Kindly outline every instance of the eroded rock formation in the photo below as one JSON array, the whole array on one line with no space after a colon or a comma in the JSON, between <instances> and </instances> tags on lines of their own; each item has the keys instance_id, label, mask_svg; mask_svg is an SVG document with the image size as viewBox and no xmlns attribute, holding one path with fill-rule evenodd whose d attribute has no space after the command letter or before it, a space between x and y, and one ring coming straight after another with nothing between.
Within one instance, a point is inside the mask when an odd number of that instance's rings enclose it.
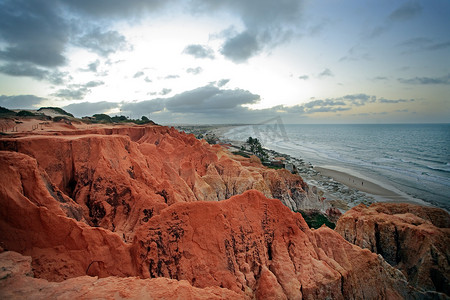
<instances>
[{"instance_id":1,"label":"eroded rock formation","mask_svg":"<svg viewBox=\"0 0 450 300\"><path fill-rule=\"evenodd\" d=\"M104 287L126 286L123 298L139 298L138 289L148 285L170 298L178 296L168 291L170 285L187 296L259 299L309 299L328 298L339 299L414 298L423 295L408 286L403 274L390 266L380 256L349 243L331 229L310 230L300 214L292 212L287 206L317 205L316 194L299 177L284 170L267 170L256 160L233 156L219 146L211 146L190 136L168 128L135 126L58 132L51 134L0 138L0 238L1 248L30 256L34 276L59 283L52 283L27 277L22 282L48 291L48 287L75 293L72 285L79 285L82 292L95 297L92 285ZM0 293L13 296L14 290L37 297L29 289L16 286L10 280L1 282ZM85 275L101 277L105 279L90 278Z\"/></svg>"},{"instance_id":2,"label":"eroded rock formation","mask_svg":"<svg viewBox=\"0 0 450 300\"><path fill-rule=\"evenodd\" d=\"M441 209L408 204L384 203L377 203L367 207L362 204L350 210L339 219L336 229L346 240L361 247L382 255L386 261L403 272L411 284L424 290L438 291L450 295L450 217L448 213Z\"/></svg>"}]
</instances>

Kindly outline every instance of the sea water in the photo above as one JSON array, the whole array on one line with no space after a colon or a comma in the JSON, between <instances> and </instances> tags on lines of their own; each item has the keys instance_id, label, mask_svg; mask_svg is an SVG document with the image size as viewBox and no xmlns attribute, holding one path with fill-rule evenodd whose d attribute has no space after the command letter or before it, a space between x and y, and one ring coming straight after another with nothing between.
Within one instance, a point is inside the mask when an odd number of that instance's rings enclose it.
<instances>
[{"instance_id":1,"label":"sea water","mask_svg":"<svg viewBox=\"0 0 450 300\"><path fill-rule=\"evenodd\" d=\"M405 193L411 197L422 200L443 208L450 210L450 124L402 124L326 125L285 125L279 124L270 124L242 126L233 127L224 134L227 139L244 141L250 136L256 137L260 139L264 147L299 158L309 162L315 166L325 166L350 173L355 172L380 183L385 187Z\"/></svg>"}]
</instances>

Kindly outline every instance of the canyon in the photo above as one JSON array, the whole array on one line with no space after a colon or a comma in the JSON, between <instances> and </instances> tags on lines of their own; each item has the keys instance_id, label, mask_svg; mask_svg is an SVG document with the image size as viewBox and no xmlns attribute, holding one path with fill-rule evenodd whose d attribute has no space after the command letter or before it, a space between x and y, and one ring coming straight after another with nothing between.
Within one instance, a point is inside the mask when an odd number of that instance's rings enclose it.
<instances>
[{"instance_id":1,"label":"canyon","mask_svg":"<svg viewBox=\"0 0 450 300\"><path fill-rule=\"evenodd\" d=\"M313 209L334 212L314 188L305 183L300 176L283 169L277 170L264 167L257 157L247 158L235 155L219 145L212 145L169 127L154 125L119 125L89 126L75 123L68 125L48 126L41 130L3 135L0 139L0 243L2 271L0 281L0 295L9 298L22 297L47 299L59 297L159 299L191 298L200 299L421 299L429 297L444 299L448 293L448 260L449 216L442 210L428 210L410 207L405 212L384 203L366 208L362 206L355 207L339 219L336 232L325 226L315 230L308 227L301 214L294 211L301 209ZM415 273L408 270L417 261L407 260L410 256L424 263ZM423 249L413 246L419 241L426 244ZM366 215L376 219L364 219Z\"/></svg>"}]
</instances>

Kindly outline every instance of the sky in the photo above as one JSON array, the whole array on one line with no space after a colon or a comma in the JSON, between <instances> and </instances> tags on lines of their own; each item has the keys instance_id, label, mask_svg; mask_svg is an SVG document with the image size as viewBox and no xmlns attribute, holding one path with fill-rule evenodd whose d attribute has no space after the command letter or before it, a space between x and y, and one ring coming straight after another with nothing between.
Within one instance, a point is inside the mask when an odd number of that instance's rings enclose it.
<instances>
[{"instance_id":1,"label":"sky","mask_svg":"<svg viewBox=\"0 0 450 300\"><path fill-rule=\"evenodd\" d=\"M101 113L139 118L146 116L160 124L199 124L262 123L277 116L286 123L450 123L450 0L405 1L379 0L217 0L0 0L0 106L13 109L35 109L45 106L61 107L78 117Z\"/></svg>"}]
</instances>

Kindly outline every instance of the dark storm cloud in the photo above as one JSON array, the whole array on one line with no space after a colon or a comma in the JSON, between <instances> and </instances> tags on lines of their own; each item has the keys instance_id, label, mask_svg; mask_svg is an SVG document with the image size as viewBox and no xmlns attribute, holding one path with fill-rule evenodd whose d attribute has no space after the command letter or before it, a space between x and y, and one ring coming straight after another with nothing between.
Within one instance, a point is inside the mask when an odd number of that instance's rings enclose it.
<instances>
[{"instance_id":1,"label":"dark storm cloud","mask_svg":"<svg viewBox=\"0 0 450 300\"><path fill-rule=\"evenodd\" d=\"M8 64L0 66L0 72L5 74L7 75L20 77L23 76L31 77L35 79L40 80L46 79L50 72L47 70L40 68L36 67L33 65L29 63L8 63Z\"/></svg>"},{"instance_id":2,"label":"dark storm cloud","mask_svg":"<svg viewBox=\"0 0 450 300\"><path fill-rule=\"evenodd\" d=\"M102 102L90 103L92 102L87 102L71 104L67 106L63 107L63 109L75 115L76 117L91 116L95 114L105 113L112 109L119 107L118 103L103 101Z\"/></svg>"},{"instance_id":3,"label":"dark storm cloud","mask_svg":"<svg viewBox=\"0 0 450 300\"><path fill-rule=\"evenodd\" d=\"M257 54L261 49L261 47L258 42L255 35L247 31L246 31L230 38L225 42L220 52L226 57L236 63L240 63L246 61L251 57Z\"/></svg>"},{"instance_id":4,"label":"dark storm cloud","mask_svg":"<svg viewBox=\"0 0 450 300\"><path fill-rule=\"evenodd\" d=\"M155 11L174 1L166 0L167 1L153 0L130 0L126 1L120 0L63 0L63 1L70 9L74 10L83 15L98 18L120 18L139 17L147 13L150 13Z\"/></svg>"},{"instance_id":5,"label":"dark storm cloud","mask_svg":"<svg viewBox=\"0 0 450 300\"><path fill-rule=\"evenodd\" d=\"M399 21L408 20L412 18L421 13L422 9L422 6L416 1L408 1L395 10L389 15L389 19L395 21Z\"/></svg>"},{"instance_id":6,"label":"dark storm cloud","mask_svg":"<svg viewBox=\"0 0 450 300\"><path fill-rule=\"evenodd\" d=\"M183 51L183 53L194 56L196 58L205 58L214 59L214 52L210 47L196 44L191 44L193 45L188 45Z\"/></svg>"},{"instance_id":7,"label":"dark storm cloud","mask_svg":"<svg viewBox=\"0 0 450 300\"><path fill-rule=\"evenodd\" d=\"M127 42L125 37L116 31L103 31L99 28L94 28L89 32L81 36L75 40L74 44L92 51L100 55L105 57L115 52L120 51L131 50L132 48Z\"/></svg>"},{"instance_id":8,"label":"dark storm cloud","mask_svg":"<svg viewBox=\"0 0 450 300\"><path fill-rule=\"evenodd\" d=\"M12 109L30 109L34 108L44 100L46 99L32 95L21 95L11 96L1 95L0 98L0 106L1 106Z\"/></svg>"},{"instance_id":9,"label":"dark storm cloud","mask_svg":"<svg viewBox=\"0 0 450 300\"><path fill-rule=\"evenodd\" d=\"M1 40L7 45L0 50L0 59L12 62L29 62L40 66L53 67L63 65L66 61L62 54L68 39L68 26L57 7L56 2L51 0L47 1L25 0L6 0L0 2L0 34Z\"/></svg>"},{"instance_id":10,"label":"dark storm cloud","mask_svg":"<svg viewBox=\"0 0 450 300\"><path fill-rule=\"evenodd\" d=\"M38 67L37 67L30 63L7 63L7 64L0 66L0 73L12 76L21 77L29 77L33 78L37 80L46 80L53 84L58 85L64 84L67 79L71 77L69 75L67 72L51 71Z\"/></svg>"},{"instance_id":11,"label":"dark storm cloud","mask_svg":"<svg viewBox=\"0 0 450 300\"><path fill-rule=\"evenodd\" d=\"M398 81L404 84L419 85L449 85L450 83L450 73L441 77L418 77L406 79L402 78L399 78Z\"/></svg>"},{"instance_id":12,"label":"dark storm cloud","mask_svg":"<svg viewBox=\"0 0 450 300\"><path fill-rule=\"evenodd\" d=\"M192 73L190 74L196 75L200 74L203 70L201 67L198 67L194 68L189 68L185 71L188 73Z\"/></svg>"},{"instance_id":13,"label":"dark storm cloud","mask_svg":"<svg viewBox=\"0 0 450 300\"><path fill-rule=\"evenodd\" d=\"M237 63L244 62L249 58L259 53L261 49L275 47L280 44L286 42L295 32L300 24L302 8L302 1L296 0L273 1L271 0L251 0L243 1L239 0L221 1L193 0L191 7L197 12L211 13L213 11L229 11L240 18L245 27L243 31L232 35L228 35L222 47L221 53L227 58ZM240 51L239 45L245 46L247 48Z\"/></svg>"}]
</instances>

